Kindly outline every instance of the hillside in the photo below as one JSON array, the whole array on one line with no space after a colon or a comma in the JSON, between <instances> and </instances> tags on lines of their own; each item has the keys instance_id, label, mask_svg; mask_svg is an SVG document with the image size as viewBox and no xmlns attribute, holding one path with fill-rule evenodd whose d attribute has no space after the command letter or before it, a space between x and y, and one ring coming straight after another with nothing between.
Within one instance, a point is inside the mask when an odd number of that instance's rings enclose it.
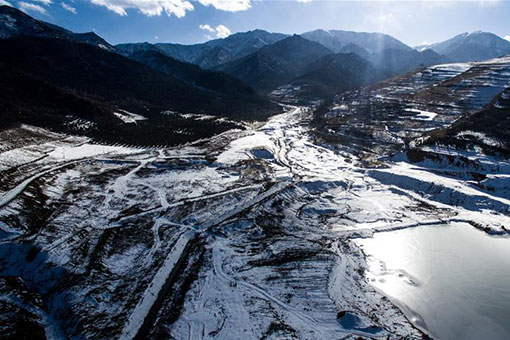
<instances>
[{"instance_id":1,"label":"hillside","mask_svg":"<svg viewBox=\"0 0 510 340\"><path fill-rule=\"evenodd\" d=\"M379 71L370 63L355 53L340 53L336 54L329 54L309 64L304 70L304 74L292 80L290 83L294 88L300 88L293 96L315 100L318 98L328 98L345 91L354 89L370 83L384 78L385 74Z\"/></svg>"},{"instance_id":2,"label":"hillside","mask_svg":"<svg viewBox=\"0 0 510 340\"><path fill-rule=\"evenodd\" d=\"M445 41L431 45L425 46L421 46L420 49L427 48L431 49L440 54L444 55L451 60L457 62L480 61L505 55L510 53L510 42L494 34L487 32L477 31L470 33L463 33Z\"/></svg>"},{"instance_id":3,"label":"hillside","mask_svg":"<svg viewBox=\"0 0 510 340\"><path fill-rule=\"evenodd\" d=\"M303 37L322 44L337 53L355 53L373 64L376 68L390 76L414 70L421 67L447 62L447 59L439 54L426 49L418 52L395 38L386 34L376 33L356 32L336 30L316 30L310 32L302 33Z\"/></svg>"},{"instance_id":4,"label":"hillside","mask_svg":"<svg viewBox=\"0 0 510 340\"><path fill-rule=\"evenodd\" d=\"M256 95L252 88L242 81L223 72L204 70L197 65L180 61L166 55L153 45L147 44L145 48L139 48L134 50L117 47L117 52L127 57L185 82L195 87L209 90L227 95L254 96Z\"/></svg>"},{"instance_id":5,"label":"hillside","mask_svg":"<svg viewBox=\"0 0 510 340\"><path fill-rule=\"evenodd\" d=\"M114 51L114 47L93 32L81 33L75 33L58 26L39 20L33 18L19 10L9 6L0 6L0 39L4 39L19 35L27 36L51 38L55 38L67 40L74 42L84 43L110 51Z\"/></svg>"},{"instance_id":6,"label":"hillside","mask_svg":"<svg viewBox=\"0 0 510 340\"><path fill-rule=\"evenodd\" d=\"M217 66L246 56L265 46L273 44L287 37L287 35L278 33L270 33L260 29L251 31L233 34L226 38L212 40L201 44L187 45L164 43L155 44L156 47L163 51L167 55L179 60L196 64L203 68L212 68Z\"/></svg>"},{"instance_id":7,"label":"hillside","mask_svg":"<svg viewBox=\"0 0 510 340\"><path fill-rule=\"evenodd\" d=\"M319 44L305 39L297 35L295 35L260 49L256 52L238 60L218 66L217 69L238 77L260 91L269 91L281 85L285 84L297 76L303 73L307 65L312 62L331 53L331 51Z\"/></svg>"},{"instance_id":8,"label":"hillside","mask_svg":"<svg viewBox=\"0 0 510 340\"><path fill-rule=\"evenodd\" d=\"M497 96L494 100L481 110L460 119L447 128L438 130L431 133L431 138L427 139L427 144L435 144L452 145L464 149L468 149L481 148L484 152L502 154L506 156L510 155L510 88L507 88Z\"/></svg>"},{"instance_id":9,"label":"hillside","mask_svg":"<svg viewBox=\"0 0 510 340\"><path fill-rule=\"evenodd\" d=\"M240 125L233 121L265 119L270 115L281 112L280 107L255 93L248 85L237 79L219 72L205 71L194 65L180 62L154 51L139 52L134 59L145 60L146 65L117 54L117 50L93 33L75 33L33 18L14 8L2 6L0 10L0 64L2 71L2 84L5 89L0 97L0 116L6 127L22 123L28 123L65 132L90 136L100 140L146 145L161 144L177 144L213 135ZM199 121L183 117L190 113L197 116L204 115L220 117ZM232 120L220 120L223 116Z\"/></svg>"}]
</instances>

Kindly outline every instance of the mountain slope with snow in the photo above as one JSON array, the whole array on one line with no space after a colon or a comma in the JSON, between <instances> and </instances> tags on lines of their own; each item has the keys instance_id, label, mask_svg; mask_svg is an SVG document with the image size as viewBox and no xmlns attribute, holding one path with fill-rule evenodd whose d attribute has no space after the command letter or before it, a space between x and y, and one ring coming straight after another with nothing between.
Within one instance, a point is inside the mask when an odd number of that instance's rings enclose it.
<instances>
[{"instance_id":1,"label":"mountain slope with snow","mask_svg":"<svg viewBox=\"0 0 510 340\"><path fill-rule=\"evenodd\" d=\"M205 43L192 45L186 45L166 43L159 43L154 45L168 55L179 60L196 64L206 69L211 68L230 61L242 58L252 53L265 46L273 44L287 37L287 35L279 33L272 33L262 30L255 30L246 32L233 34L226 38L212 40Z\"/></svg>"},{"instance_id":2,"label":"mountain slope with snow","mask_svg":"<svg viewBox=\"0 0 510 340\"><path fill-rule=\"evenodd\" d=\"M378 33L370 33L335 30L325 30L319 29L304 33L300 35L307 39L318 42L337 53L346 52L350 46L354 45L363 50L366 55L359 55L362 57L366 57L370 54L376 54L385 49L392 49L402 51L409 51L411 48L398 40L386 34Z\"/></svg>"},{"instance_id":3,"label":"mountain slope with snow","mask_svg":"<svg viewBox=\"0 0 510 340\"><path fill-rule=\"evenodd\" d=\"M478 31L470 33L463 33L442 42L426 46L419 46L420 49L426 48L431 49L438 53L446 56L452 61L458 62L479 61L502 56L510 53L510 42L494 34L487 32Z\"/></svg>"},{"instance_id":4,"label":"mountain slope with snow","mask_svg":"<svg viewBox=\"0 0 510 340\"><path fill-rule=\"evenodd\" d=\"M337 53L355 53L369 61L380 70L385 70L387 74L393 75L410 71L420 67L443 63L447 60L444 57L431 51L415 51L410 47L391 36L379 33L372 33L331 30L327 31L322 29L308 32L301 34L305 38L320 43Z\"/></svg>"},{"instance_id":5,"label":"mountain slope with snow","mask_svg":"<svg viewBox=\"0 0 510 340\"><path fill-rule=\"evenodd\" d=\"M283 85L298 75L302 74L308 64L331 53L332 52L320 44L305 39L297 35L294 35L271 45L265 47L252 54L238 60L218 66L217 69L238 77L244 80L257 89L264 91L272 90L278 86Z\"/></svg>"}]
</instances>

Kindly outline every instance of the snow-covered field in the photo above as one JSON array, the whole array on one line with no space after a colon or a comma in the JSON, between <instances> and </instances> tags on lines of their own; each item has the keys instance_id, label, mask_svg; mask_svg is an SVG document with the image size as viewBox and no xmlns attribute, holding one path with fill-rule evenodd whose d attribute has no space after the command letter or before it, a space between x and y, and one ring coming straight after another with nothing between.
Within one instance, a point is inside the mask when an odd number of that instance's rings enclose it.
<instances>
[{"instance_id":1,"label":"snow-covered field","mask_svg":"<svg viewBox=\"0 0 510 340\"><path fill-rule=\"evenodd\" d=\"M26 126L0 133L0 280L0 313L6 321L2 331L9 332L22 320L54 339L140 339L144 338L211 339L427 339L427 328L414 310L392 302L370 281L370 261L360 247L360 241L387 232L461 223L506 240L510 223L510 204L508 186L510 162L477 152L428 146L420 149L435 156L412 162L406 153L367 161L365 153L318 140L310 128L311 108L289 106L286 113L273 117L261 126L246 126L247 130L232 130L199 142L172 148L133 148L93 144L89 139L61 135ZM411 107L406 121L415 124L431 124L443 114ZM422 72L453 77L468 68L464 63L431 68ZM337 107L347 113L357 103ZM387 93L376 100L386 100Z\"/></svg>"},{"instance_id":2,"label":"snow-covered field","mask_svg":"<svg viewBox=\"0 0 510 340\"><path fill-rule=\"evenodd\" d=\"M462 221L495 234L505 234L509 219L510 201L499 194L498 180L508 168L508 164L492 167L491 182L483 186L468 179L451 177L427 164L412 164L404 159L375 168L362 166L356 156L315 143L307 125L310 113L307 108L295 107L254 130L226 132L202 144L169 149L133 149L89 144L86 140L56 140L37 145L27 145L0 154L4 169L24 169L19 171L4 170L0 207L1 253L8 254L0 267L0 274L20 276L23 282L2 291L2 299L21 299L23 305L8 303L3 309L24 308L48 332L56 326L46 324L52 319L64 333L74 337L102 337L107 331L111 338L133 339L137 336L170 335L177 339L237 339L242 338L309 339L356 338L400 339L406 337L420 339L423 335L400 310L374 288L363 274L367 264L360 249L352 240L379 232ZM37 306L16 292L24 286L45 302ZM62 287L63 275L75 278ZM41 313L52 316L42 320ZM13 152L27 157L13 157ZM34 314L33 307L42 311Z\"/></svg>"}]
</instances>

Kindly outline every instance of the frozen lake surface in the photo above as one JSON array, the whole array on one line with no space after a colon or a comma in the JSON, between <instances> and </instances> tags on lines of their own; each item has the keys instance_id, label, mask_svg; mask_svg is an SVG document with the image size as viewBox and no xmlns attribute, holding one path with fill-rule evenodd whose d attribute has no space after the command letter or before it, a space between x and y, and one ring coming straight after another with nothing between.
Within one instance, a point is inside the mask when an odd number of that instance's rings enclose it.
<instances>
[{"instance_id":1,"label":"frozen lake surface","mask_svg":"<svg viewBox=\"0 0 510 340\"><path fill-rule=\"evenodd\" d=\"M357 240L368 257L369 269L367 275L373 285L393 299L416 325L427 330L434 338L442 340L473 340L477 339L496 340L510 339L510 325L509 321L510 305L510 238L492 237L466 224L459 224L447 226L421 227L377 234L372 238Z\"/></svg>"}]
</instances>

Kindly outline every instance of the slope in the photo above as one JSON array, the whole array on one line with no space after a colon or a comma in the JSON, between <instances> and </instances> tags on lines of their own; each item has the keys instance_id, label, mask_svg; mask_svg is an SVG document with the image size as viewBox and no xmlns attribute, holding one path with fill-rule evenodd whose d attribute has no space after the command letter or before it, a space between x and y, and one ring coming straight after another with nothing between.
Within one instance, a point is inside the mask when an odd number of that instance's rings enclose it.
<instances>
[{"instance_id":1,"label":"slope","mask_svg":"<svg viewBox=\"0 0 510 340\"><path fill-rule=\"evenodd\" d=\"M55 38L63 39L71 41L89 44L112 52L115 48L112 46L103 39L93 32L81 33L75 33L55 25L39 20L33 18L19 10L9 6L0 6L0 39L4 39L19 35L22 35L38 37Z\"/></svg>"},{"instance_id":2,"label":"slope","mask_svg":"<svg viewBox=\"0 0 510 340\"><path fill-rule=\"evenodd\" d=\"M411 71L417 68L446 62L447 59L434 52L429 50L417 51L391 36L385 34L377 33L356 32L336 30L324 31L326 30L317 30L301 34L305 38L320 43L337 53L355 53L369 61L376 67L390 76Z\"/></svg>"},{"instance_id":3,"label":"slope","mask_svg":"<svg viewBox=\"0 0 510 340\"><path fill-rule=\"evenodd\" d=\"M445 41L428 46L426 46L440 54L447 56L450 60L458 62L475 61L480 61L498 57L510 53L510 42L507 41L492 33L479 31L471 33L463 33Z\"/></svg>"},{"instance_id":4,"label":"slope","mask_svg":"<svg viewBox=\"0 0 510 340\"><path fill-rule=\"evenodd\" d=\"M5 71L1 74L9 74L16 79L9 82L5 76L4 94L0 98L2 120L11 122L35 124L61 131L83 134L107 141L143 145L166 144L176 144L210 136L236 126L231 123L219 123L213 120L203 121L187 120L177 115L164 114L165 111L226 116L236 119L258 120L281 111L279 107L258 96L221 95L192 86L152 68L103 49L62 39L19 37L0 40L0 61ZM112 114L126 111L135 113L145 119L130 125ZM86 127L77 131L70 129L74 123Z\"/></svg>"},{"instance_id":5,"label":"slope","mask_svg":"<svg viewBox=\"0 0 510 340\"><path fill-rule=\"evenodd\" d=\"M212 40L205 43L192 45L186 45L166 43L161 43L154 45L167 55L179 60L196 64L203 68L211 68L246 56L265 46L273 44L287 37L287 35L279 33L272 33L258 29L256 30L233 34L226 38Z\"/></svg>"},{"instance_id":6,"label":"slope","mask_svg":"<svg viewBox=\"0 0 510 340\"><path fill-rule=\"evenodd\" d=\"M294 35L271 45L262 48L256 52L238 60L221 65L217 69L238 77L245 81L256 89L262 91L269 91L281 85L285 84L296 77L304 73L306 67L309 63L314 61L331 53L332 52L320 44L305 39L297 35Z\"/></svg>"},{"instance_id":7,"label":"slope","mask_svg":"<svg viewBox=\"0 0 510 340\"><path fill-rule=\"evenodd\" d=\"M240 80L222 72L203 70L199 66L189 63L177 60L162 53L158 48L150 44L146 43L138 48L134 49L121 46L117 46L117 52L131 59L151 67L157 70L197 87L220 93L232 95L250 96L254 96L255 92L246 84Z\"/></svg>"}]
</instances>

